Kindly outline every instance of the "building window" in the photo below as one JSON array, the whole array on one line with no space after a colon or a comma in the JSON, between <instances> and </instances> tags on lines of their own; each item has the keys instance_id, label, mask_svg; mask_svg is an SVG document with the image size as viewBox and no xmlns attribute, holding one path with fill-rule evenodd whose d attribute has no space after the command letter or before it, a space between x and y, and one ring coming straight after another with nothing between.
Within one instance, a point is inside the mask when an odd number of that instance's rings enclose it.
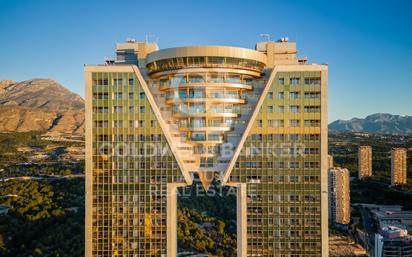
<instances>
[{"instance_id":1,"label":"building window","mask_svg":"<svg viewBox=\"0 0 412 257\"><path fill-rule=\"evenodd\" d=\"M129 81L129 85L134 85L134 78L130 78Z\"/></svg>"},{"instance_id":2,"label":"building window","mask_svg":"<svg viewBox=\"0 0 412 257\"><path fill-rule=\"evenodd\" d=\"M319 140L320 139L320 135L318 134L305 134L304 136L304 140L311 141L315 140Z\"/></svg>"},{"instance_id":3,"label":"building window","mask_svg":"<svg viewBox=\"0 0 412 257\"><path fill-rule=\"evenodd\" d=\"M113 79L113 85L117 86L122 85L123 81L123 79L121 78L117 78L119 79Z\"/></svg>"},{"instance_id":4,"label":"building window","mask_svg":"<svg viewBox=\"0 0 412 257\"><path fill-rule=\"evenodd\" d=\"M114 95L114 100L119 100L123 99L123 97L122 92L115 92Z\"/></svg>"},{"instance_id":5,"label":"building window","mask_svg":"<svg viewBox=\"0 0 412 257\"><path fill-rule=\"evenodd\" d=\"M273 111L273 106L268 106L268 113L272 113Z\"/></svg>"},{"instance_id":6,"label":"building window","mask_svg":"<svg viewBox=\"0 0 412 257\"><path fill-rule=\"evenodd\" d=\"M108 99L108 93L94 93L93 95L93 99L104 99L104 100Z\"/></svg>"},{"instance_id":7,"label":"building window","mask_svg":"<svg viewBox=\"0 0 412 257\"><path fill-rule=\"evenodd\" d=\"M122 113L123 111L123 107L121 106L114 106L113 109L114 113Z\"/></svg>"},{"instance_id":8,"label":"building window","mask_svg":"<svg viewBox=\"0 0 412 257\"><path fill-rule=\"evenodd\" d=\"M139 93L139 96L142 101L145 97L145 94L146 93L143 92Z\"/></svg>"},{"instance_id":9,"label":"building window","mask_svg":"<svg viewBox=\"0 0 412 257\"><path fill-rule=\"evenodd\" d=\"M319 162L305 162L304 164L304 168L318 168L320 167Z\"/></svg>"},{"instance_id":10,"label":"building window","mask_svg":"<svg viewBox=\"0 0 412 257\"><path fill-rule=\"evenodd\" d=\"M284 92L279 92L278 95L278 99L284 99Z\"/></svg>"},{"instance_id":11,"label":"building window","mask_svg":"<svg viewBox=\"0 0 412 257\"><path fill-rule=\"evenodd\" d=\"M155 120L151 120L151 127L154 128L157 126L157 121Z\"/></svg>"},{"instance_id":12,"label":"building window","mask_svg":"<svg viewBox=\"0 0 412 257\"><path fill-rule=\"evenodd\" d=\"M304 98L307 99L319 99L321 95L320 92L305 92L304 94Z\"/></svg>"},{"instance_id":13,"label":"building window","mask_svg":"<svg viewBox=\"0 0 412 257\"><path fill-rule=\"evenodd\" d=\"M257 120L257 127L262 127L263 125L263 124L262 120Z\"/></svg>"},{"instance_id":14,"label":"building window","mask_svg":"<svg viewBox=\"0 0 412 257\"><path fill-rule=\"evenodd\" d=\"M300 106L290 106L290 112L295 113L299 113L300 111Z\"/></svg>"},{"instance_id":15,"label":"building window","mask_svg":"<svg viewBox=\"0 0 412 257\"><path fill-rule=\"evenodd\" d=\"M319 127L320 125L320 120L305 120L304 122L304 126L307 127Z\"/></svg>"},{"instance_id":16,"label":"building window","mask_svg":"<svg viewBox=\"0 0 412 257\"><path fill-rule=\"evenodd\" d=\"M129 108L129 112L132 113L136 112L135 111L135 107L134 106L130 106Z\"/></svg>"},{"instance_id":17,"label":"building window","mask_svg":"<svg viewBox=\"0 0 412 257\"><path fill-rule=\"evenodd\" d=\"M95 127L103 128L107 128L108 126L108 121L106 120L102 121L95 121Z\"/></svg>"},{"instance_id":18,"label":"building window","mask_svg":"<svg viewBox=\"0 0 412 257\"><path fill-rule=\"evenodd\" d=\"M139 110L140 108L140 113L144 113L145 111L145 106L140 106Z\"/></svg>"},{"instance_id":19,"label":"building window","mask_svg":"<svg viewBox=\"0 0 412 257\"><path fill-rule=\"evenodd\" d=\"M291 175L290 178L290 182L295 183L299 183L299 176ZM296 198L295 201L299 201L299 197L298 195L294 197Z\"/></svg>"},{"instance_id":20,"label":"building window","mask_svg":"<svg viewBox=\"0 0 412 257\"><path fill-rule=\"evenodd\" d=\"M284 113L285 111L285 107L283 106L278 106L277 111L279 113Z\"/></svg>"},{"instance_id":21,"label":"building window","mask_svg":"<svg viewBox=\"0 0 412 257\"><path fill-rule=\"evenodd\" d=\"M98 141L108 141L108 135L104 134L98 136Z\"/></svg>"},{"instance_id":22,"label":"building window","mask_svg":"<svg viewBox=\"0 0 412 257\"><path fill-rule=\"evenodd\" d=\"M285 134L274 134L274 140L281 141L283 141L285 138Z\"/></svg>"},{"instance_id":23,"label":"building window","mask_svg":"<svg viewBox=\"0 0 412 257\"><path fill-rule=\"evenodd\" d=\"M108 113L108 107L96 107L98 108L94 108L94 113Z\"/></svg>"},{"instance_id":24,"label":"building window","mask_svg":"<svg viewBox=\"0 0 412 257\"><path fill-rule=\"evenodd\" d=\"M137 121L131 120L129 120L129 127L132 128L136 128L138 124Z\"/></svg>"},{"instance_id":25,"label":"building window","mask_svg":"<svg viewBox=\"0 0 412 257\"><path fill-rule=\"evenodd\" d=\"M289 140L295 140L293 141L299 140L300 136L299 134L290 134L289 136Z\"/></svg>"},{"instance_id":26,"label":"building window","mask_svg":"<svg viewBox=\"0 0 412 257\"><path fill-rule=\"evenodd\" d=\"M154 141L160 141L161 139L161 135L159 134L153 134L155 135L151 135L151 140Z\"/></svg>"},{"instance_id":27,"label":"building window","mask_svg":"<svg viewBox=\"0 0 412 257\"><path fill-rule=\"evenodd\" d=\"M123 128L123 121L121 120L115 120L114 123L114 127L117 128Z\"/></svg>"},{"instance_id":28,"label":"building window","mask_svg":"<svg viewBox=\"0 0 412 257\"><path fill-rule=\"evenodd\" d=\"M290 84L293 85L298 85L300 82L300 78L290 78Z\"/></svg>"},{"instance_id":29,"label":"building window","mask_svg":"<svg viewBox=\"0 0 412 257\"><path fill-rule=\"evenodd\" d=\"M268 99L273 99L273 92L268 92Z\"/></svg>"},{"instance_id":30,"label":"building window","mask_svg":"<svg viewBox=\"0 0 412 257\"><path fill-rule=\"evenodd\" d=\"M292 127L299 127L300 125L300 120L296 119L293 119L289 121L289 126Z\"/></svg>"},{"instance_id":31,"label":"building window","mask_svg":"<svg viewBox=\"0 0 412 257\"><path fill-rule=\"evenodd\" d=\"M256 141L257 140L262 140L262 134L252 134L252 140Z\"/></svg>"},{"instance_id":32,"label":"building window","mask_svg":"<svg viewBox=\"0 0 412 257\"><path fill-rule=\"evenodd\" d=\"M312 148L308 147L310 148L305 148L305 154L319 154L320 152L319 153L319 148Z\"/></svg>"},{"instance_id":33,"label":"building window","mask_svg":"<svg viewBox=\"0 0 412 257\"><path fill-rule=\"evenodd\" d=\"M189 75L189 83L201 83L205 81L204 78L204 76L202 75L195 74L193 75Z\"/></svg>"},{"instance_id":34,"label":"building window","mask_svg":"<svg viewBox=\"0 0 412 257\"><path fill-rule=\"evenodd\" d=\"M284 85L285 79L283 78L279 78L278 81L278 85Z\"/></svg>"},{"instance_id":35,"label":"building window","mask_svg":"<svg viewBox=\"0 0 412 257\"><path fill-rule=\"evenodd\" d=\"M94 79L93 82L93 86L107 86L108 84L108 79Z\"/></svg>"},{"instance_id":36,"label":"building window","mask_svg":"<svg viewBox=\"0 0 412 257\"><path fill-rule=\"evenodd\" d=\"M316 78L305 78L304 83L306 85L314 85L312 84L320 85L321 79L318 77L314 77Z\"/></svg>"},{"instance_id":37,"label":"building window","mask_svg":"<svg viewBox=\"0 0 412 257\"><path fill-rule=\"evenodd\" d=\"M278 119L279 120L274 120L273 123L273 127L284 127L284 120Z\"/></svg>"},{"instance_id":38,"label":"building window","mask_svg":"<svg viewBox=\"0 0 412 257\"><path fill-rule=\"evenodd\" d=\"M289 98L292 99L299 99L299 92L290 92L289 94Z\"/></svg>"},{"instance_id":39,"label":"building window","mask_svg":"<svg viewBox=\"0 0 412 257\"><path fill-rule=\"evenodd\" d=\"M320 106L305 106L304 108L304 112L307 113L320 113Z\"/></svg>"}]
</instances>

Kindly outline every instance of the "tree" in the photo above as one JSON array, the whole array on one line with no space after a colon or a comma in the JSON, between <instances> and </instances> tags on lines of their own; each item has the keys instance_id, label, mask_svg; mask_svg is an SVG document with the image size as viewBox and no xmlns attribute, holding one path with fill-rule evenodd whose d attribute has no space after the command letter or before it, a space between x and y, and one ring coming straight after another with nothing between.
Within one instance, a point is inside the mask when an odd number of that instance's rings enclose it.
<instances>
[{"instance_id":1,"label":"tree","mask_svg":"<svg viewBox=\"0 0 412 257\"><path fill-rule=\"evenodd\" d=\"M216 223L216 228L218 232L223 234L224 232L225 227L225 223L222 221L218 220Z\"/></svg>"}]
</instances>

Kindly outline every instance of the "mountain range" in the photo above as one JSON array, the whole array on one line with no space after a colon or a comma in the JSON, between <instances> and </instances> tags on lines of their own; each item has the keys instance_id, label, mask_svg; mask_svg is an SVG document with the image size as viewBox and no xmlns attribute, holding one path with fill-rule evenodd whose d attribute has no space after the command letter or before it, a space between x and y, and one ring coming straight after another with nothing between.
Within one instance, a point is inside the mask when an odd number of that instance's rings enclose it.
<instances>
[{"instance_id":1,"label":"mountain range","mask_svg":"<svg viewBox=\"0 0 412 257\"><path fill-rule=\"evenodd\" d=\"M0 80L0 132L18 132L41 131L47 136L56 137L83 137L84 133L84 99L80 96L72 92L54 80L48 79L34 79L26 81L18 82L8 80ZM348 120L338 120L329 124L329 131L334 132L361 132L395 134L412 133L412 116L404 116L380 113L370 115L365 118L355 118Z\"/></svg>"},{"instance_id":2,"label":"mountain range","mask_svg":"<svg viewBox=\"0 0 412 257\"><path fill-rule=\"evenodd\" d=\"M47 136L56 137L82 137L84 133L84 100L78 95L70 91L60 84L53 80L49 79L34 79L26 81L18 82L8 80L4 80L0 81L0 132L18 132L41 131Z\"/></svg>"},{"instance_id":3,"label":"mountain range","mask_svg":"<svg viewBox=\"0 0 412 257\"><path fill-rule=\"evenodd\" d=\"M329 131L334 132L364 132L373 133L396 134L401 134L412 133L412 116L406 116L394 115L386 113L377 113L368 116L364 118L355 118L348 120L337 120L329 124Z\"/></svg>"}]
</instances>

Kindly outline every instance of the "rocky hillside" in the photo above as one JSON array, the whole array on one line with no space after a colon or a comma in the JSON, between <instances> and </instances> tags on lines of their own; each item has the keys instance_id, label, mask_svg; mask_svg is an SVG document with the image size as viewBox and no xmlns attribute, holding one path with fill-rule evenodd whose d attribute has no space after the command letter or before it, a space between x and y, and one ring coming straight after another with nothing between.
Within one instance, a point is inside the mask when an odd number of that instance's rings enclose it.
<instances>
[{"instance_id":1,"label":"rocky hillside","mask_svg":"<svg viewBox=\"0 0 412 257\"><path fill-rule=\"evenodd\" d=\"M70 91L55 81L50 79L34 79L15 83L17 82L8 80L4 81L0 81L0 104L3 105L19 106L35 108L40 108L50 110L57 110L80 109L84 109L84 100L78 95Z\"/></svg>"},{"instance_id":2,"label":"rocky hillside","mask_svg":"<svg viewBox=\"0 0 412 257\"><path fill-rule=\"evenodd\" d=\"M361 132L378 133L395 134L399 134L412 133L412 116L405 116L395 115L383 113L378 113L370 115L363 119L359 118L354 118L350 120L339 120L332 122L329 126L329 130L333 132Z\"/></svg>"},{"instance_id":3,"label":"rocky hillside","mask_svg":"<svg viewBox=\"0 0 412 257\"><path fill-rule=\"evenodd\" d=\"M56 137L84 136L84 100L78 95L70 91L55 81L48 79L34 79L18 82L7 80L0 81L0 132L15 132L44 131L46 135Z\"/></svg>"}]
</instances>

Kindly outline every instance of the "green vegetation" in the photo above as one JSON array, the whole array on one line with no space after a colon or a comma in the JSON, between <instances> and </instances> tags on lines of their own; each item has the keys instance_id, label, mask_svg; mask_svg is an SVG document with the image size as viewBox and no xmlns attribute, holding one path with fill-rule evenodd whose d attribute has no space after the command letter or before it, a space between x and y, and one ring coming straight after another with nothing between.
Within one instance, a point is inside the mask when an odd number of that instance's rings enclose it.
<instances>
[{"instance_id":1,"label":"green vegetation","mask_svg":"<svg viewBox=\"0 0 412 257\"><path fill-rule=\"evenodd\" d=\"M412 194L405 194L405 192L397 188L388 187L388 185L373 179L367 179L362 181L356 180L351 182L351 203L368 203L377 204L396 205L400 205L404 207L404 210L412 210Z\"/></svg>"},{"instance_id":2,"label":"green vegetation","mask_svg":"<svg viewBox=\"0 0 412 257\"><path fill-rule=\"evenodd\" d=\"M0 256L5 257L49 256L54 257L74 257L83 256L84 238L84 179L65 179L52 181L12 180L0 183L0 205L12 206L7 215L0 215ZM208 193L204 192L200 184L196 183L192 186L182 189L178 198L178 237L179 251L191 251L215 256L230 257L236 255L236 195L232 188L227 187L221 188L216 183L212 185ZM359 202L403 205L407 209L412 209L412 197L407 195L403 188L388 188L390 172L390 149L395 146L410 147L412 143L412 136L384 136L380 135L358 136L348 133L330 135L330 149L336 164L348 168L354 177L357 170L357 148L361 143L373 146L374 168L375 177L364 181L351 181L351 202ZM76 142L54 142L42 139L39 133L0 133L0 177L60 175L81 174L84 169L84 162L67 162L59 161L55 158L65 147L83 144ZM47 160L23 164L29 161L29 154L18 151L18 147L29 147L45 151L51 151L51 157ZM409 157L409 176L412 176L412 161Z\"/></svg>"},{"instance_id":3,"label":"green vegetation","mask_svg":"<svg viewBox=\"0 0 412 257\"><path fill-rule=\"evenodd\" d=\"M360 181L356 179L351 182L351 203L395 204L404 206L404 209L412 210L412 195L406 193L412 185L412 159L409 152L408 165L408 185L403 187L390 187L390 177L391 167L390 152L393 147L403 147L408 148L412 147L412 135L391 135L369 134L338 133L329 135L329 153L333 154L335 166L341 166L349 169L352 177L357 177L358 166L358 145L368 145L372 146L373 158L373 177Z\"/></svg>"},{"instance_id":4,"label":"green vegetation","mask_svg":"<svg viewBox=\"0 0 412 257\"><path fill-rule=\"evenodd\" d=\"M9 177L28 176L66 175L77 174L82 174L84 170L84 161L64 161L59 159L59 156L64 153L66 148L74 146L80 149L85 146L83 142L71 141L52 141L43 139L40 132L29 132L25 133L0 133L0 179ZM38 153L42 158L36 159Z\"/></svg>"},{"instance_id":5,"label":"green vegetation","mask_svg":"<svg viewBox=\"0 0 412 257\"><path fill-rule=\"evenodd\" d=\"M22 145L26 146L35 145L39 145L39 147L44 146L41 142L40 137L40 133L32 132L28 133L0 133L0 167L4 167L10 162L24 162L28 160L27 155L23 153L18 151L18 147Z\"/></svg>"},{"instance_id":6,"label":"green vegetation","mask_svg":"<svg viewBox=\"0 0 412 257\"><path fill-rule=\"evenodd\" d=\"M202 214L195 210L184 208L178 211L178 235L179 247L180 247L186 250L192 250L206 254L211 254L215 256L236 256L236 234L231 234L225 231L225 223L222 221Z\"/></svg>"},{"instance_id":7,"label":"green vegetation","mask_svg":"<svg viewBox=\"0 0 412 257\"><path fill-rule=\"evenodd\" d=\"M341 166L349 169L351 173L351 176L356 177L358 169L358 145L368 145L372 146L373 160L373 175L382 179L387 180L390 176L391 167L390 152L393 147L404 147L408 149L412 147L412 135L393 135L371 134L361 135L363 134L347 133L331 133L329 136L329 153L333 155L335 166ZM408 165L408 184L412 187L412 163L411 152L409 152Z\"/></svg>"},{"instance_id":8,"label":"green vegetation","mask_svg":"<svg viewBox=\"0 0 412 257\"><path fill-rule=\"evenodd\" d=\"M51 183L34 181L30 180L26 181L13 181L2 182L0 205L12 206L7 215L0 215L0 256L10 257L31 256L49 256L56 257L83 256L84 212L84 183L82 179L56 181Z\"/></svg>"},{"instance_id":9,"label":"green vegetation","mask_svg":"<svg viewBox=\"0 0 412 257\"><path fill-rule=\"evenodd\" d=\"M1 175L0 173L0 178L5 177L33 176L66 175L79 174L83 174L84 168L84 161L78 162L66 162L60 161L62 162L44 163L33 163L21 165L12 165L5 167Z\"/></svg>"},{"instance_id":10,"label":"green vegetation","mask_svg":"<svg viewBox=\"0 0 412 257\"><path fill-rule=\"evenodd\" d=\"M199 183L196 183L192 186L181 190L181 195L178 200L179 209L178 212L178 243L180 250L187 250L215 256L223 256L227 257L236 256L236 205L235 190L227 187L223 188L214 183L206 194Z\"/></svg>"},{"instance_id":11,"label":"green vegetation","mask_svg":"<svg viewBox=\"0 0 412 257\"><path fill-rule=\"evenodd\" d=\"M178 204L179 208L185 208L192 209L211 217L217 217L223 221L229 227L225 228L231 233L236 233L236 190L232 187L221 187L216 181L212 184L207 192L205 192L202 186L196 181L192 186L181 189L178 199Z\"/></svg>"},{"instance_id":12,"label":"green vegetation","mask_svg":"<svg viewBox=\"0 0 412 257\"><path fill-rule=\"evenodd\" d=\"M8 166L12 164L19 164L24 163L29 161L30 154L26 153L23 151L19 151L21 147L28 148L36 152L46 152L50 155L46 162L54 161L58 161L57 156L62 153L66 147L75 146L79 146L83 147L84 143L80 142L70 141L54 141L46 140L41 137L42 132L29 132L23 133L12 132L8 133L0 133L0 169Z\"/></svg>"}]
</instances>

